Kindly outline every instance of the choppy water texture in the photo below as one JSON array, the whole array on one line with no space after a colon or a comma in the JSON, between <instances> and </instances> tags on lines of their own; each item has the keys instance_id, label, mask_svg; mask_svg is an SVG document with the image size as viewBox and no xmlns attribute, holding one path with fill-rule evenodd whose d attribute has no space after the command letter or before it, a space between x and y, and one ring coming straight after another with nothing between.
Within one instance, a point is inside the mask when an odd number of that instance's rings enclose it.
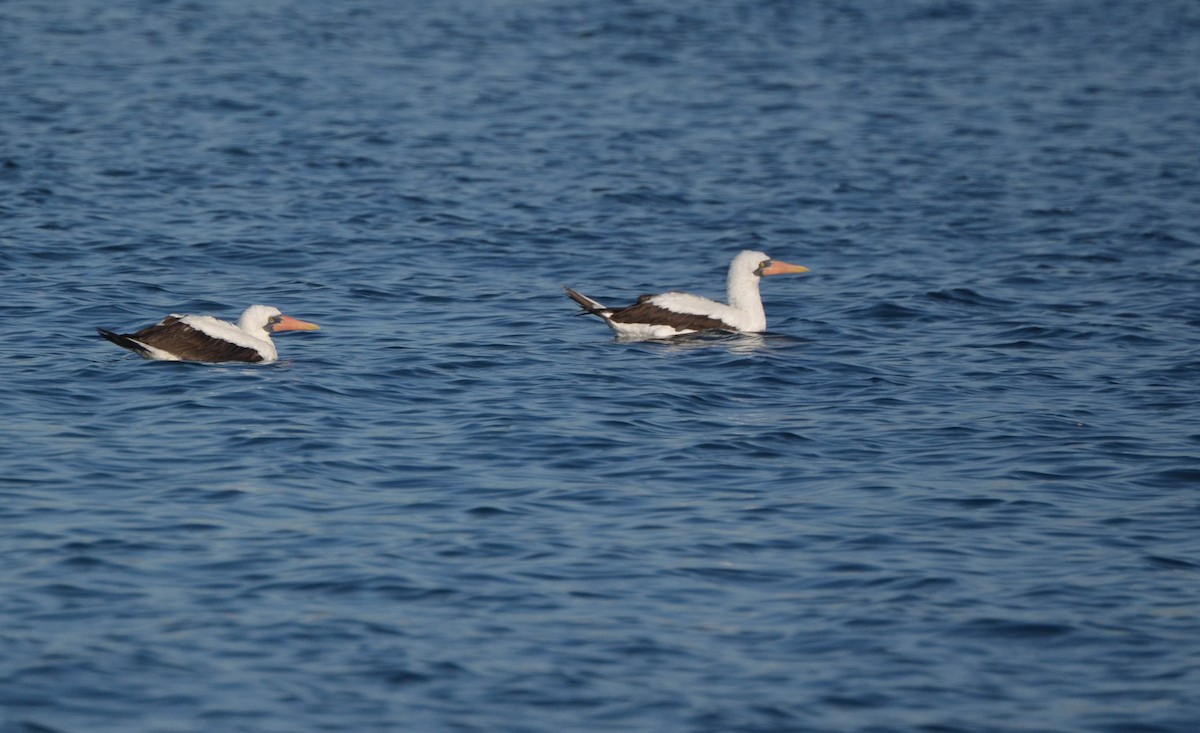
<instances>
[{"instance_id":1,"label":"choppy water texture","mask_svg":"<svg viewBox=\"0 0 1200 733\"><path fill-rule=\"evenodd\" d=\"M1188 0L1129 2L637 2L458 0L431 2L9 0L0 5L0 482L0 732L9 733L244 731L687 731L1194 732L1200 720L1200 9ZM745 246L810 266L811 274L763 283L771 331L762 337L711 336L672 344L617 344L599 320L577 317L561 283L615 304L670 287L720 296L728 259ZM219 366L147 363L97 338L93 327L135 329L174 311L234 316L254 301L324 325L323 332L280 337L280 364Z\"/></svg>"}]
</instances>

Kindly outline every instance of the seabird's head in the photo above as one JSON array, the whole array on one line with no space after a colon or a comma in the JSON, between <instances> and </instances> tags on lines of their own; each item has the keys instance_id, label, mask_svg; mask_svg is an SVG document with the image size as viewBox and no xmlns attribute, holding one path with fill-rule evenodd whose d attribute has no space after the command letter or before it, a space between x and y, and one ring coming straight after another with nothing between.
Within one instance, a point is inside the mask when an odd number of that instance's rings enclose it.
<instances>
[{"instance_id":1,"label":"seabird's head","mask_svg":"<svg viewBox=\"0 0 1200 733\"><path fill-rule=\"evenodd\" d=\"M261 332L270 333L295 330L320 330L318 325L283 315L276 307L264 305L253 305L245 310L239 320L239 328L250 333Z\"/></svg>"},{"instance_id":2,"label":"seabird's head","mask_svg":"<svg viewBox=\"0 0 1200 733\"><path fill-rule=\"evenodd\" d=\"M784 274L795 274L809 271L807 267L772 259L766 254L759 251L745 250L738 254L731 264L731 273L738 272L752 273L755 277Z\"/></svg>"}]
</instances>

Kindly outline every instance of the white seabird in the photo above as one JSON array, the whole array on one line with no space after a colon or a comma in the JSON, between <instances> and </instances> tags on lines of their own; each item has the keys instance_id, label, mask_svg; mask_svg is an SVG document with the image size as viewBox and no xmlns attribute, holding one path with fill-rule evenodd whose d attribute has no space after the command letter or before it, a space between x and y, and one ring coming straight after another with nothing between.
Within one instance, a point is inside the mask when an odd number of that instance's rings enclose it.
<instances>
[{"instance_id":1,"label":"white seabird","mask_svg":"<svg viewBox=\"0 0 1200 733\"><path fill-rule=\"evenodd\" d=\"M728 273L728 304L688 293L674 292L640 296L634 305L611 308L564 285L565 292L587 312L602 318L621 338L631 340L654 340L716 329L735 332L756 333L764 331L767 323L759 289L759 281L764 276L807 272L809 268L772 259L763 252L747 250L738 254L731 262Z\"/></svg>"},{"instance_id":2,"label":"white seabird","mask_svg":"<svg viewBox=\"0 0 1200 733\"><path fill-rule=\"evenodd\" d=\"M120 334L98 328L98 333L106 339L147 359L171 361L231 362L269 363L277 360L277 350L271 338L272 333L295 330L318 330L320 326L283 315L275 306L253 305L244 311L236 325L207 315L171 315L154 325L129 334Z\"/></svg>"}]
</instances>

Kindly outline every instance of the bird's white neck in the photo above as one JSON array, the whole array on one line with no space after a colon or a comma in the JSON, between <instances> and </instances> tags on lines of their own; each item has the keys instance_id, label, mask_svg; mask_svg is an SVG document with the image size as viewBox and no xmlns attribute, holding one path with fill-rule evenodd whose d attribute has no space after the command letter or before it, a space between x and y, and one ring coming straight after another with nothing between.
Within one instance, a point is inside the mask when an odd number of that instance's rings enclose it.
<instances>
[{"instance_id":1,"label":"bird's white neck","mask_svg":"<svg viewBox=\"0 0 1200 733\"><path fill-rule=\"evenodd\" d=\"M257 322L244 315L237 324L239 329L252 337L269 342L271 340L269 332L266 331L264 327Z\"/></svg>"},{"instance_id":2,"label":"bird's white neck","mask_svg":"<svg viewBox=\"0 0 1200 733\"><path fill-rule=\"evenodd\" d=\"M237 326L243 332L256 339L271 342L271 335L267 327L269 323L273 311L263 306L255 305L245 310L240 317Z\"/></svg>"},{"instance_id":3,"label":"bird's white neck","mask_svg":"<svg viewBox=\"0 0 1200 733\"><path fill-rule=\"evenodd\" d=\"M750 331L761 331L766 329L766 317L760 294L759 285L760 278L751 271L741 270L731 267L728 277L728 301L730 306L742 313L746 320L741 330Z\"/></svg>"}]
</instances>

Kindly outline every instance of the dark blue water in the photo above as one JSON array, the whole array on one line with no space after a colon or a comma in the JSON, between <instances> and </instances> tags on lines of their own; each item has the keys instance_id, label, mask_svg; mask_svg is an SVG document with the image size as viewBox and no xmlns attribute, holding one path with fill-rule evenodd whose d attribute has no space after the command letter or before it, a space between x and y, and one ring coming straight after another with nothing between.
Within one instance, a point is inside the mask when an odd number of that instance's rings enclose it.
<instances>
[{"instance_id":1,"label":"dark blue water","mask_svg":"<svg viewBox=\"0 0 1200 733\"><path fill-rule=\"evenodd\" d=\"M0 15L0 732L417 731L548 733L563 731L1192 733L1200 722L1200 5L1185 0L1016 2L611 2L494 0L417 2L5 0ZM769 334L707 337L670 344L621 344L561 294L562 283L614 304L669 287L720 297L728 259L747 246L811 267L810 275L764 282ZM146 363L95 336L94 327L135 329L174 311L235 316L257 301L322 325L322 332L279 337L282 362L267 366Z\"/></svg>"}]
</instances>

